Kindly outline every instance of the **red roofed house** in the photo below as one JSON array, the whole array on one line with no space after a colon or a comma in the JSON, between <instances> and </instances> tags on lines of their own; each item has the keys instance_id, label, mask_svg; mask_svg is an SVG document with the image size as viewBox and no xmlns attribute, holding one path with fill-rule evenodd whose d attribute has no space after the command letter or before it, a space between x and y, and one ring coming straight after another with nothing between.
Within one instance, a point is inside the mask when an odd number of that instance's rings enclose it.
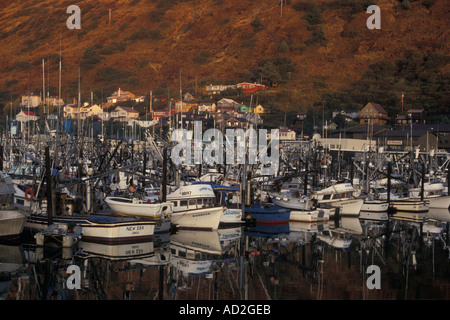
<instances>
[{"instance_id":1,"label":"red roofed house","mask_svg":"<svg viewBox=\"0 0 450 320\"><path fill-rule=\"evenodd\" d=\"M25 111L21 110L16 116L16 120L22 122L35 121L39 119L39 117L32 111Z\"/></svg>"},{"instance_id":2,"label":"red roofed house","mask_svg":"<svg viewBox=\"0 0 450 320\"><path fill-rule=\"evenodd\" d=\"M242 93L247 94L255 93L255 92L266 89L266 86L262 84L261 84L245 82L243 83L238 83L236 86L241 89L242 89Z\"/></svg>"}]
</instances>

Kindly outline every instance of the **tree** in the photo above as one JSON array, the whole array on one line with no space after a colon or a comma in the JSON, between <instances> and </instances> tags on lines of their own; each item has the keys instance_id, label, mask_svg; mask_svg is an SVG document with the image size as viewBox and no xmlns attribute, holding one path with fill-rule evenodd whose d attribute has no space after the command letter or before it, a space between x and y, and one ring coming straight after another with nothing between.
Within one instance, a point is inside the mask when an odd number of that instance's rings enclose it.
<instances>
[{"instance_id":1,"label":"tree","mask_svg":"<svg viewBox=\"0 0 450 320\"><path fill-rule=\"evenodd\" d=\"M305 16L303 17L310 25L314 25L321 24L323 21L322 15L321 11L317 5L313 4L309 9L309 10Z\"/></svg>"},{"instance_id":2,"label":"tree","mask_svg":"<svg viewBox=\"0 0 450 320\"><path fill-rule=\"evenodd\" d=\"M257 69L253 70L255 80L259 80L262 78L263 82L267 80L270 84L277 83L282 83L286 82L289 78L289 74L294 73L296 69L294 63L289 58L285 57L277 57L273 58L268 58L263 60L259 62Z\"/></svg>"}]
</instances>

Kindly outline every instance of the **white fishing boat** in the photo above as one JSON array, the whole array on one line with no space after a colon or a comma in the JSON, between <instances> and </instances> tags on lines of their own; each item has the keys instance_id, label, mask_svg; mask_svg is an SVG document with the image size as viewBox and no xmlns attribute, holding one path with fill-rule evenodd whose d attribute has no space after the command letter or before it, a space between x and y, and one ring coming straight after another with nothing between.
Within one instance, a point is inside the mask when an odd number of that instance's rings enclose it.
<instances>
[{"instance_id":1,"label":"white fishing boat","mask_svg":"<svg viewBox=\"0 0 450 320\"><path fill-rule=\"evenodd\" d=\"M14 198L15 190L14 185L9 175L0 171L0 237L9 238L14 237L18 237L22 233L24 225L26 220L27 214L25 210L19 210L19 207L14 204Z\"/></svg>"},{"instance_id":2,"label":"white fishing boat","mask_svg":"<svg viewBox=\"0 0 450 320\"><path fill-rule=\"evenodd\" d=\"M221 257L224 252L222 248L219 236L218 231L191 230L180 230L171 236L170 247L172 255L171 257L170 264L184 276L190 276L211 275L211 266L214 261Z\"/></svg>"},{"instance_id":3,"label":"white fishing boat","mask_svg":"<svg viewBox=\"0 0 450 320\"><path fill-rule=\"evenodd\" d=\"M394 208L397 213L401 212L412 213L428 213L429 209L429 206L425 200L416 199L412 198L399 198L401 199L396 199L390 202L391 206Z\"/></svg>"},{"instance_id":4,"label":"white fishing boat","mask_svg":"<svg viewBox=\"0 0 450 320\"><path fill-rule=\"evenodd\" d=\"M169 202L162 202L150 203L138 198L127 198L121 197L109 196L105 198L105 202L115 213L119 215L130 216L143 217L151 219L164 219L169 218L173 210L173 203Z\"/></svg>"},{"instance_id":5,"label":"white fishing boat","mask_svg":"<svg viewBox=\"0 0 450 320\"><path fill-rule=\"evenodd\" d=\"M319 207L325 208L329 206L340 209L339 212L341 216L347 216L358 217L362 206L364 201L363 199L353 197L353 193L354 189L351 183L338 183L331 186L318 191L316 191L311 194L311 198L317 200Z\"/></svg>"},{"instance_id":6,"label":"white fishing boat","mask_svg":"<svg viewBox=\"0 0 450 320\"><path fill-rule=\"evenodd\" d=\"M311 222L328 221L331 213L334 213L334 209L318 208L317 209L307 210L291 210L290 215L289 221L296 222Z\"/></svg>"},{"instance_id":7,"label":"white fishing boat","mask_svg":"<svg viewBox=\"0 0 450 320\"><path fill-rule=\"evenodd\" d=\"M155 247L153 241L146 241L124 244L109 244L88 242L83 239L78 243L78 247L82 251L77 255L83 258L100 258L110 260L123 260L147 258L153 257L155 253Z\"/></svg>"},{"instance_id":8,"label":"white fishing boat","mask_svg":"<svg viewBox=\"0 0 450 320\"><path fill-rule=\"evenodd\" d=\"M316 200L313 200L308 197L304 195L299 197L292 197L290 191L285 191L278 193L269 192L269 197L272 202L277 205L284 208L291 209L289 221L307 222L328 221L330 216L334 214L335 210L334 208L316 208Z\"/></svg>"},{"instance_id":9,"label":"white fishing boat","mask_svg":"<svg viewBox=\"0 0 450 320\"><path fill-rule=\"evenodd\" d=\"M88 242L105 243L111 244L134 243L149 240L153 240L156 221L133 217L120 217L97 215L80 215L62 216L56 216L52 217L52 223L70 223L81 226L83 231L83 240ZM30 214L26 219L25 227L38 232L44 230L48 225L48 219L47 215L41 214Z\"/></svg>"},{"instance_id":10,"label":"white fishing boat","mask_svg":"<svg viewBox=\"0 0 450 320\"><path fill-rule=\"evenodd\" d=\"M6 210L2 209L4 210L0 210L0 237L9 238L14 237L18 237L22 233L25 221L26 221L26 215L18 210Z\"/></svg>"},{"instance_id":11,"label":"white fishing boat","mask_svg":"<svg viewBox=\"0 0 450 320\"><path fill-rule=\"evenodd\" d=\"M68 248L75 246L78 243L82 236L82 228L79 226L66 223L55 223L52 224L42 231L35 234L36 244L39 246L46 246L51 245L59 247Z\"/></svg>"},{"instance_id":12,"label":"white fishing boat","mask_svg":"<svg viewBox=\"0 0 450 320\"><path fill-rule=\"evenodd\" d=\"M222 214L222 216L220 222L224 224L235 224L244 223L242 213L242 209L236 207L226 206Z\"/></svg>"},{"instance_id":13,"label":"white fishing boat","mask_svg":"<svg viewBox=\"0 0 450 320\"><path fill-rule=\"evenodd\" d=\"M359 218L363 219L372 220L388 220L389 218L388 211L389 207L389 203L385 200L369 199L365 199L363 204L360 210Z\"/></svg>"},{"instance_id":14,"label":"white fishing boat","mask_svg":"<svg viewBox=\"0 0 450 320\"><path fill-rule=\"evenodd\" d=\"M225 206L217 205L215 195L211 185L207 184L192 184L190 185L182 186L167 196L167 201L171 201L174 205L171 220L172 224L178 228L200 229L207 230L217 230L225 208Z\"/></svg>"},{"instance_id":15,"label":"white fishing boat","mask_svg":"<svg viewBox=\"0 0 450 320\"><path fill-rule=\"evenodd\" d=\"M450 195L444 195L446 187L440 182L425 182L424 185L423 199L426 200L430 208L443 209L450 209ZM421 199L421 187L414 188L409 191L409 197L416 199Z\"/></svg>"},{"instance_id":16,"label":"white fishing boat","mask_svg":"<svg viewBox=\"0 0 450 320\"><path fill-rule=\"evenodd\" d=\"M216 200L215 204L225 206L224 213L223 211L220 223L228 225L233 224L238 224L243 223L243 210L239 207L240 199L240 187L229 186L218 184L214 182L203 182L200 184L209 184L212 188L215 195ZM200 182L193 182L194 185Z\"/></svg>"},{"instance_id":17,"label":"white fishing boat","mask_svg":"<svg viewBox=\"0 0 450 320\"><path fill-rule=\"evenodd\" d=\"M304 195L297 197L292 197L291 193L290 191L278 192L280 193L272 192L268 193L270 200L275 204L281 207L290 209L295 210L311 210L312 204L311 199Z\"/></svg>"}]
</instances>

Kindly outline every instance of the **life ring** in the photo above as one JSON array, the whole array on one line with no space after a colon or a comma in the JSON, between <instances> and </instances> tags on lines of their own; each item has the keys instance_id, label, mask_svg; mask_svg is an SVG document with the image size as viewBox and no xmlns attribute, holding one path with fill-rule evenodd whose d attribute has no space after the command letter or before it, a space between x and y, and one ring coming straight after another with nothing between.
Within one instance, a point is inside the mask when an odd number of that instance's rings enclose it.
<instances>
[{"instance_id":1,"label":"life ring","mask_svg":"<svg viewBox=\"0 0 450 320\"><path fill-rule=\"evenodd\" d=\"M34 190L30 188L28 188L25 192L25 198L27 201L31 201L31 200L34 196Z\"/></svg>"}]
</instances>

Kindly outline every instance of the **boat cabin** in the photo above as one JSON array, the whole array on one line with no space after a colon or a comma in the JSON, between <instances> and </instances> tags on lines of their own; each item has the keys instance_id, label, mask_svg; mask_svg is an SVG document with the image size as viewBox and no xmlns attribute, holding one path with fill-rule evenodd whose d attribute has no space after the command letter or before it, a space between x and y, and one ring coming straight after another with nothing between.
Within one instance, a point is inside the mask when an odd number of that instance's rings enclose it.
<instances>
[{"instance_id":1,"label":"boat cabin","mask_svg":"<svg viewBox=\"0 0 450 320\"><path fill-rule=\"evenodd\" d=\"M331 201L336 200L349 199L353 197L353 193L354 191L353 187L351 183L341 183L339 184L333 185L329 187L322 190L316 192L313 196L313 198L315 198L320 201Z\"/></svg>"},{"instance_id":2,"label":"boat cabin","mask_svg":"<svg viewBox=\"0 0 450 320\"><path fill-rule=\"evenodd\" d=\"M167 196L167 200L174 204L174 212L184 211L198 209L215 206L216 204L216 196L211 186L207 184L197 184L193 185L189 185L183 186L176 190L172 193Z\"/></svg>"}]
</instances>

